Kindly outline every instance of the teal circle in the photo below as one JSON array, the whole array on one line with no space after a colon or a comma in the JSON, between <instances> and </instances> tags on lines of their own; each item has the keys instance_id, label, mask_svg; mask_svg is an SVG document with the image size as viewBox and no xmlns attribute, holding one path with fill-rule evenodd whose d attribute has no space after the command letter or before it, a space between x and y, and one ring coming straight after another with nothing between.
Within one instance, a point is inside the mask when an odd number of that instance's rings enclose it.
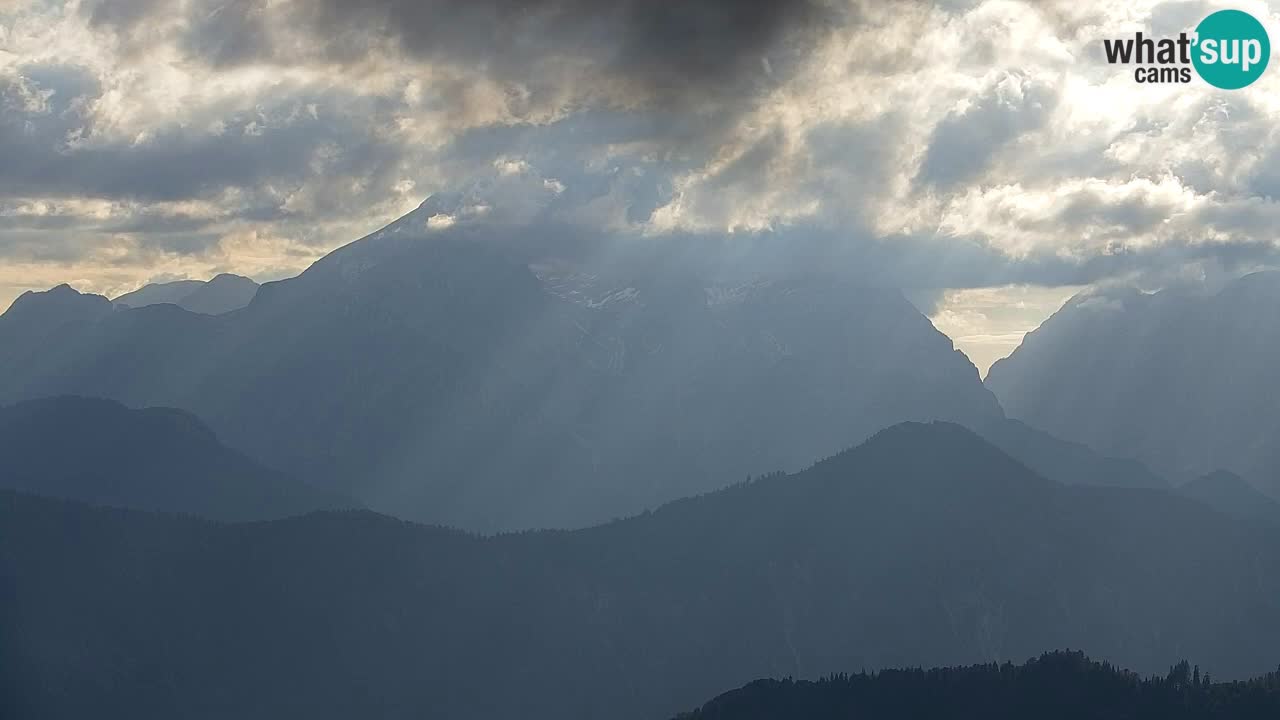
<instances>
[{"instance_id":1,"label":"teal circle","mask_svg":"<svg viewBox=\"0 0 1280 720\"><path fill-rule=\"evenodd\" d=\"M1197 38L1192 50L1192 60L1198 74L1209 84L1222 89L1238 89L1248 86L1260 77L1267 66L1271 52L1269 38L1263 25L1250 14L1237 10L1222 10L1205 17L1196 28ZM1250 62L1248 69L1243 68L1246 60Z\"/></svg>"}]
</instances>

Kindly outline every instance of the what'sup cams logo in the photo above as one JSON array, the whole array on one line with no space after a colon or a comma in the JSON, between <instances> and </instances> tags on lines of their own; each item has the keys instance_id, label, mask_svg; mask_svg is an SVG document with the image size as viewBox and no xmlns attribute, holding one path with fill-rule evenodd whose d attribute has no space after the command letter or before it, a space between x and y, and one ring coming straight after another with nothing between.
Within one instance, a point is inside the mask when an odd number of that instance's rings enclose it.
<instances>
[{"instance_id":1,"label":"what'sup cams logo","mask_svg":"<svg viewBox=\"0 0 1280 720\"><path fill-rule=\"evenodd\" d=\"M1139 65L1134 71L1134 81L1141 83L1191 83L1193 69L1206 82L1220 89L1238 89L1250 85L1260 77L1268 64L1271 53L1269 38L1263 25L1250 14L1237 10L1222 10L1209 15L1202 20L1192 34L1181 33L1175 38L1150 38L1139 32L1133 38L1107 39L1103 40L1106 59L1112 65Z\"/></svg>"}]
</instances>

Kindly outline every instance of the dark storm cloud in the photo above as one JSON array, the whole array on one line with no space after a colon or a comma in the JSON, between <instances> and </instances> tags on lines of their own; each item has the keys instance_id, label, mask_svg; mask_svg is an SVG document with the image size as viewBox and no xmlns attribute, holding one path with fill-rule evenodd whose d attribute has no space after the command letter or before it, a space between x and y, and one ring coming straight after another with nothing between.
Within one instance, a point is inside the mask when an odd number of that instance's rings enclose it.
<instances>
[{"instance_id":1,"label":"dark storm cloud","mask_svg":"<svg viewBox=\"0 0 1280 720\"><path fill-rule=\"evenodd\" d=\"M97 137L97 121L90 107L103 91L95 76L86 68L35 65L21 67L15 77L0 77L0 171L0 196L90 197L147 201L171 201L210 196L231 187L250 190L267 181L288 185L309 181L386 175L399 158L399 149L383 141L377 133L377 111L333 92L311 93L304 88L265 99L250 110L217 107L201 126L191 123L165 125L137 139ZM317 151L327 144L342 150L327 158L323 174L312 167Z\"/></svg>"},{"instance_id":2,"label":"dark storm cloud","mask_svg":"<svg viewBox=\"0 0 1280 720\"><path fill-rule=\"evenodd\" d=\"M355 3L336 0L195 0L182 4L140 0L87 0L79 8L92 27L115 36L129 55L141 56L164 39L197 64L220 69L256 63L281 66L340 68L336 84L358 83L369 59L387 58L407 69L415 62L452 68L456 73L432 73L416 106L396 108L403 115L429 111L443 118L451 133L433 162L448 176L466 185L502 154L527 158L545 176L564 180L565 190L548 205L566 212L611 193L631 195L624 213L630 222L644 221L671 196L671 176L706 161L733 132L735 121L763 91L782 85L824 32L850 20L854 11L823 0L697 0L675 3L640 0L378 0ZM255 120L241 111L223 112L224 131L216 134L189 123L158 126L140 143L98 143L67 153L60 150L68 133L92 132L93 118L78 112L37 118L10 116L10 127L0 129L0 148L15 147L17 163L0 173L0 194L81 195L159 201L205 196L226 188L253 188L266 180L296 183L307 178L306 164L317 146L329 142L365 167L330 170L338 177L375 174L386 181L388 168L421 157L413 146L383 144L367 125L392 120L373 111L340 127L333 119L342 99L322 107L322 118L244 132ZM598 150L608 144L648 143L662 147L663 159L601 161ZM520 86L500 101L489 93L473 94L477 79ZM268 104L313 102L294 89L276 87ZM36 137L17 138L14 126L33 124ZM507 119L494 123L495 102L506 102ZM565 109L562 120L546 124L545 113ZM512 122L536 109L538 122Z\"/></svg>"},{"instance_id":3,"label":"dark storm cloud","mask_svg":"<svg viewBox=\"0 0 1280 720\"><path fill-rule=\"evenodd\" d=\"M1148 194L1138 193L1118 198L1109 198L1095 191L1084 190L1076 194L1056 214L1043 220L1039 224L1043 230L1094 227L1111 228L1117 237L1132 237L1153 230L1173 213L1168 204Z\"/></svg>"},{"instance_id":4,"label":"dark storm cloud","mask_svg":"<svg viewBox=\"0 0 1280 720\"><path fill-rule=\"evenodd\" d=\"M1055 92L1016 75L1008 75L1000 82L993 85L969 107L949 114L935 128L917 180L947 189L970 179L988 167L995 153L1020 135L1038 127L1044 122L1056 101Z\"/></svg>"},{"instance_id":5,"label":"dark storm cloud","mask_svg":"<svg viewBox=\"0 0 1280 720\"><path fill-rule=\"evenodd\" d=\"M850 11L819 0L688 0L680 3L645 0L379 0L360 2L325 0L268 3L263 0L198 0L188 9L181 45L193 59L220 66L262 61L293 63L301 61L358 62L379 51L397 50L412 58L475 67L497 79L526 82L536 88L545 78L547 62L561 59L590 61L595 74L630 82L657 98L691 100L694 92L728 97L770 80L762 59L768 56L771 73L780 74L810 49L814 33L849 21ZM172 6L152 0L101 0L81 6L92 22L128 36L144 36L151 17L172 11Z\"/></svg>"},{"instance_id":6,"label":"dark storm cloud","mask_svg":"<svg viewBox=\"0 0 1280 720\"><path fill-rule=\"evenodd\" d=\"M178 235L186 233L194 233L209 227L215 223L215 219L204 217L197 217L183 213L159 216L145 213L139 213L121 220L115 220L102 224L99 229L101 232L110 233L157 235Z\"/></svg>"},{"instance_id":7,"label":"dark storm cloud","mask_svg":"<svg viewBox=\"0 0 1280 720\"><path fill-rule=\"evenodd\" d=\"M662 143L665 150L676 148L699 153L695 163L716 149L696 144L706 133L707 120L679 113L643 110L630 111L597 109L585 109L553 122L538 124L528 123L492 124L463 129L456 134L442 151L443 158L458 160L506 154L534 153L542 160L553 156L587 157L594 148L623 143Z\"/></svg>"},{"instance_id":8,"label":"dark storm cloud","mask_svg":"<svg viewBox=\"0 0 1280 720\"><path fill-rule=\"evenodd\" d=\"M130 29L154 15L166 6L166 0L88 0L80 5L80 9L87 17L91 26Z\"/></svg>"},{"instance_id":9,"label":"dark storm cloud","mask_svg":"<svg viewBox=\"0 0 1280 720\"><path fill-rule=\"evenodd\" d=\"M1267 241L1209 244L1186 238L1171 240L1156 246L1115 249L1108 253L1073 259L1049 250L1014 259L980 239L922 237L894 238L894 247L881 247L880 252L849 255L860 260L873 281L900 288L977 288L1019 284L1028 284L1052 287L1088 285L1116 278L1135 278L1189 266L1207 264L1233 272L1280 264L1280 250Z\"/></svg>"},{"instance_id":10,"label":"dark storm cloud","mask_svg":"<svg viewBox=\"0 0 1280 720\"><path fill-rule=\"evenodd\" d=\"M547 203L545 215L562 217L612 192L621 198L628 222L645 222L656 208L672 199L671 177L699 166L716 150L714 145L695 142L707 125L677 113L601 110L586 110L546 124L523 123L479 126L458 132L438 153L437 160L450 176L456 178L493 174L493 158L518 158L540 177L563 186ZM601 148L628 143L646 144L650 152L602 153Z\"/></svg>"},{"instance_id":11,"label":"dark storm cloud","mask_svg":"<svg viewBox=\"0 0 1280 720\"><path fill-rule=\"evenodd\" d=\"M755 233L683 235L671 236L708 252L707 265L725 264L726 258L742 257L741 271L763 273L820 271L841 275L859 283L907 290L913 299L931 310L938 297L930 289L995 287L1013 284L1029 284L1053 287L1089 285L1116 278L1152 277L1190 266L1208 266L1238 274L1258 267L1280 265L1280 249L1269 240L1246 240L1229 243L1208 243L1198 236L1173 237L1160 244L1136 247L1119 245L1104 253L1072 258L1051 247L1014 258L982 236L941 236L931 233L907 234L879 237L866 228L848 227L838 229L807 223L796 223L774 230Z\"/></svg>"},{"instance_id":12,"label":"dark storm cloud","mask_svg":"<svg viewBox=\"0 0 1280 720\"><path fill-rule=\"evenodd\" d=\"M841 268L866 280L911 288L975 287L1015 282L1083 284L1152 263L1181 263L1222 254L1224 263L1248 264L1273 252L1249 239L1268 237L1278 217L1268 201L1280 196L1268 105L1219 94L1169 107L1090 107L1093 91L1112 71L1096 62L1091 28L1116 21L1108 5L1062 0L1034 3L712 0L370 0L80 0L76 16L48 3L47 23L66 34L5 32L26 37L17 57L59 57L62 64L21 59L0 69L0 227L0 243L34 258L38 233L79 240L49 240L58 255L121 242L135 262L149 248L198 255L223 236L233 259L348 241L436 192L443 222L493 224L477 233L581 239L590 248L672 230L693 254L749 256L762 266ZM1176 26L1196 3L1168 3L1157 8L1152 23ZM1044 52L1009 41L1041 26ZM1178 151L1184 138L1210 138L1192 157ZM90 52L78 52L86 23L92 32Z\"/></svg>"},{"instance_id":13,"label":"dark storm cloud","mask_svg":"<svg viewBox=\"0 0 1280 720\"><path fill-rule=\"evenodd\" d=\"M1253 193L1273 201L1280 200L1280 146L1276 146L1269 149L1257 164L1247 181L1248 187Z\"/></svg>"},{"instance_id":14,"label":"dark storm cloud","mask_svg":"<svg viewBox=\"0 0 1280 720\"><path fill-rule=\"evenodd\" d=\"M191 13L188 18L189 25L183 40L184 49L191 55L215 66L232 65L263 58L272 52L271 34L264 5L256 0L219 0L216 5L209 7L204 11Z\"/></svg>"}]
</instances>

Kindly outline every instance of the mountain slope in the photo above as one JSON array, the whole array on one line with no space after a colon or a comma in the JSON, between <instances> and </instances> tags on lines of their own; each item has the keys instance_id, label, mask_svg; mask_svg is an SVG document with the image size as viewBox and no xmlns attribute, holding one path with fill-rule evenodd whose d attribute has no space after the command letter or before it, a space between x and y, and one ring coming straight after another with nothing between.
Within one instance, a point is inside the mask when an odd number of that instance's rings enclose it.
<instances>
[{"instance_id":1,"label":"mountain slope","mask_svg":"<svg viewBox=\"0 0 1280 720\"><path fill-rule=\"evenodd\" d=\"M1273 321L1280 309L1280 273L1258 273L1239 279L1214 295L1201 296L1175 290L1146 295L1133 290L1115 290L1079 295L1027 337L1013 355L993 365L986 381L1008 413L1056 436L1086 444L1107 455L1136 458L1171 480L1184 481L1222 468L1236 473L1273 493L1280 492L1280 449L1273 440L1280 435L1280 413L1269 391L1280 384L1280 324Z\"/></svg>"},{"instance_id":2,"label":"mountain slope","mask_svg":"<svg viewBox=\"0 0 1280 720\"><path fill-rule=\"evenodd\" d=\"M1280 524L1280 503L1260 492L1239 476L1225 471L1219 471L1191 481L1177 488L1179 494L1206 504L1222 512L1238 517Z\"/></svg>"},{"instance_id":3,"label":"mountain slope","mask_svg":"<svg viewBox=\"0 0 1280 720\"><path fill-rule=\"evenodd\" d=\"M747 275L724 269L729 249L697 249L676 241L632 244L635 248L553 257L560 249L506 228L467 225L438 232L426 230L425 208L320 260L295 279L265 284L245 309L212 317L183 312L172 305L110 310L39 341L29 327L0 315L0 401L67 393L115 398L132 406L170 406L194 412L230 445L271 466L356 496L371 507L406 517L482 530L589 525L775 469L794 470L904 420L945 419L977 427L1003 414L967 359L896 291L860 286L835 276ZM19 302L39 307L55 298L33 293Z\"/></svg>"},{"instance_id":4,"label":"mountain slope","mask_svg":"<svg viewBox=\"0 0 1280 720\"><path fill-rule=\"evenodd\" d=\"M111 401L72 397L59 397L25 402L0 408L0 487L101 505L194 514L216 519L237 520L277 518L321 509L351 506L349 502L262 467L219 444L211 432L186 412L160 408L132 410Z\"/></svg>"},{"instance_id":5,"label":"mountain slope","mask_svg":"<svg viewBox=\"0 0 1280 720\"><path fill-rule=\"evenodd\" d=\"M1144 679L1106 664L1089 661L1083 654L1062 652L1043 655L1020 666L1009 664L948 668L896 670L867 674L833 676L819 681L758 681L716 698L694 712L680 715L680 720L840 720L872 717L886 720L926 718L941 720L1024 720L1075 720L1088 717L1126 718L1130 720L1262 720L1280 715L1280 673L1271 673L1246 682L1213 684L1184 662L1172 668L1165 676Z\"/></svg>"},{"instance_id":6,"label":"mountain slope","mask_svg":"<svg viewBox=\"0 0 1280 720\"><path fill-rule=\"evenodd\" d=\"M905 425L881 432L865 444L795 475L765 478L594 529L480 537L408 524L364 512L324 513L272 522L227 526L0 494L0 594L6 598L4 662L20 671L0 677L0 704L24 717L344 717L666 717L760 676L813 677L850 668L952 664L1028 657L1050 647L1076 647L1149 673L1186 654L1218 677L1244 677L1275 667L1280 638L1280 536L1161 491L1062 486L1039 477L971 433L952 424Z\"/></svg>"},{"instance_id":7,"label":"mountain slope","mask_svg":"<svg viewBox=\"0 0 1280 720\"><path fill-rule=\"evenodd\" d=\"M1015 419L1007 418L982 425L976 430L986 439L1042 476L1063 484L1137 488L1168 489L1170 484L1137 460L1107 457L1082 444L1064 441Z\"/></svg>"},{"instance_id":8,"label":"mountain slope","mask_svg":"<svg viewBox=\"0 0 1280 720\"><path fill-rule=\"evenodd\" d=\"M112 303L130 308L135 308L158 304L173 304L195 313L211 315L217 315L245 307L252 299L259 286L251 279L237 275L222 273L207 281L187 280L147 285L137 290L115 298Z\"/></svg>"}]
</instances>

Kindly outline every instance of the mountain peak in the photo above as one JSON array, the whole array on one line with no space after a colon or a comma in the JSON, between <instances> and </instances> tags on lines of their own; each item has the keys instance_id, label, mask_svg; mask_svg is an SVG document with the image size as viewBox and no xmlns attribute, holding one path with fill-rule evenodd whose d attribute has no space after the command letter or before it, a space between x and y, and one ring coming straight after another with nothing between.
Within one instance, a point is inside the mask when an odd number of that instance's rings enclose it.
<instances>
[{"instance_id":1,"label":"mountain peak","mask_svg":"<svg viewBox=\"0 0 1280 720\"><path fill-rule=\"evenodd\" d=\"M24 318L32 321L54 323L111 311L111 303L104 296L80 292L69 285L64 283L45 291L28 291L19 296L2 316L11 320Z\"/></svg>"},{"instance_id":2,"label":"mountain peak","mask_svg":"<svg viewBox=\"0 0 1280 720\"><path fill-rule=\"evenodd\" d=\"M999 450L975 432L959 424L946 421L934 420L930 421L906 421L888 427L874 434L861 445L860 449L891 452L915 453L922 445L926 445L936 452L957 452L977 450L990 451L1001 454Z\"/></svg>"},{"instance_id":3,"label":"mountain peak","mask_svg":"<svg viewBox=\"0 0 1280 720\"><path fill-rule=\"evenodd\" d=\"M940 421L919 422L909 421L891 426L876 433L860 445L815 464L813 471L837 471L841 476L849 474L879 478L873 481L898 483L910 481L932 485L938 484L972 486L978 483L992 483L1013 487L1051 487L1058 484L1043 477L970 429L952 422ZM964 472L964 477L957 477L957 472Z\"/></svg>"},{"instance_id":4,"label":"mountain peak","mask_svg":"<svg viewBox=\"0 0 1280 720\"><path fill-rule=\"evenodd\" d=\"M481 530L583 526L728 485L751 473L798 470L903 419L949 419L975 427L1003 416L967 358L899 293L839 275L772 269L727 302L709 302L707 287L739 288L756 263L742 263L724 248L690 248L677 242L614 244L623 255L594 256L509 227L464 222L438 234L410 221L400 233L375 234L328 254L297 277L268 284L246 308L211 322L171 306L164 312L125 312L88 334L65 333L56 346L29 340L36 330L0 337L0 346L43 348L14 358L0 385L0 399L70 392L115 397L134 405L182 406L210 424L225 442L277 468L345 490L405 517ZM536 255L561 259L572 271L600 278L594 290L571 303L531 269ZM202 292L234 280L203 283ZM187 297L180 306L204 313Z\"/></svg>"},{"instance_id":5,"label":"mountain peak","mask_svg":"<svg viewBox=\"0 0 1280 720\"><path fill-rule=\"evenodd\" d=\"M125 307L136 308L159 304L173 304L196 314L218 315L247 306L257 291L259 285L249 278L229 273L220 273L208 281L186 280L148 284L139 289L116 298L114 302Z\"/></svg>"}]
</instances>

